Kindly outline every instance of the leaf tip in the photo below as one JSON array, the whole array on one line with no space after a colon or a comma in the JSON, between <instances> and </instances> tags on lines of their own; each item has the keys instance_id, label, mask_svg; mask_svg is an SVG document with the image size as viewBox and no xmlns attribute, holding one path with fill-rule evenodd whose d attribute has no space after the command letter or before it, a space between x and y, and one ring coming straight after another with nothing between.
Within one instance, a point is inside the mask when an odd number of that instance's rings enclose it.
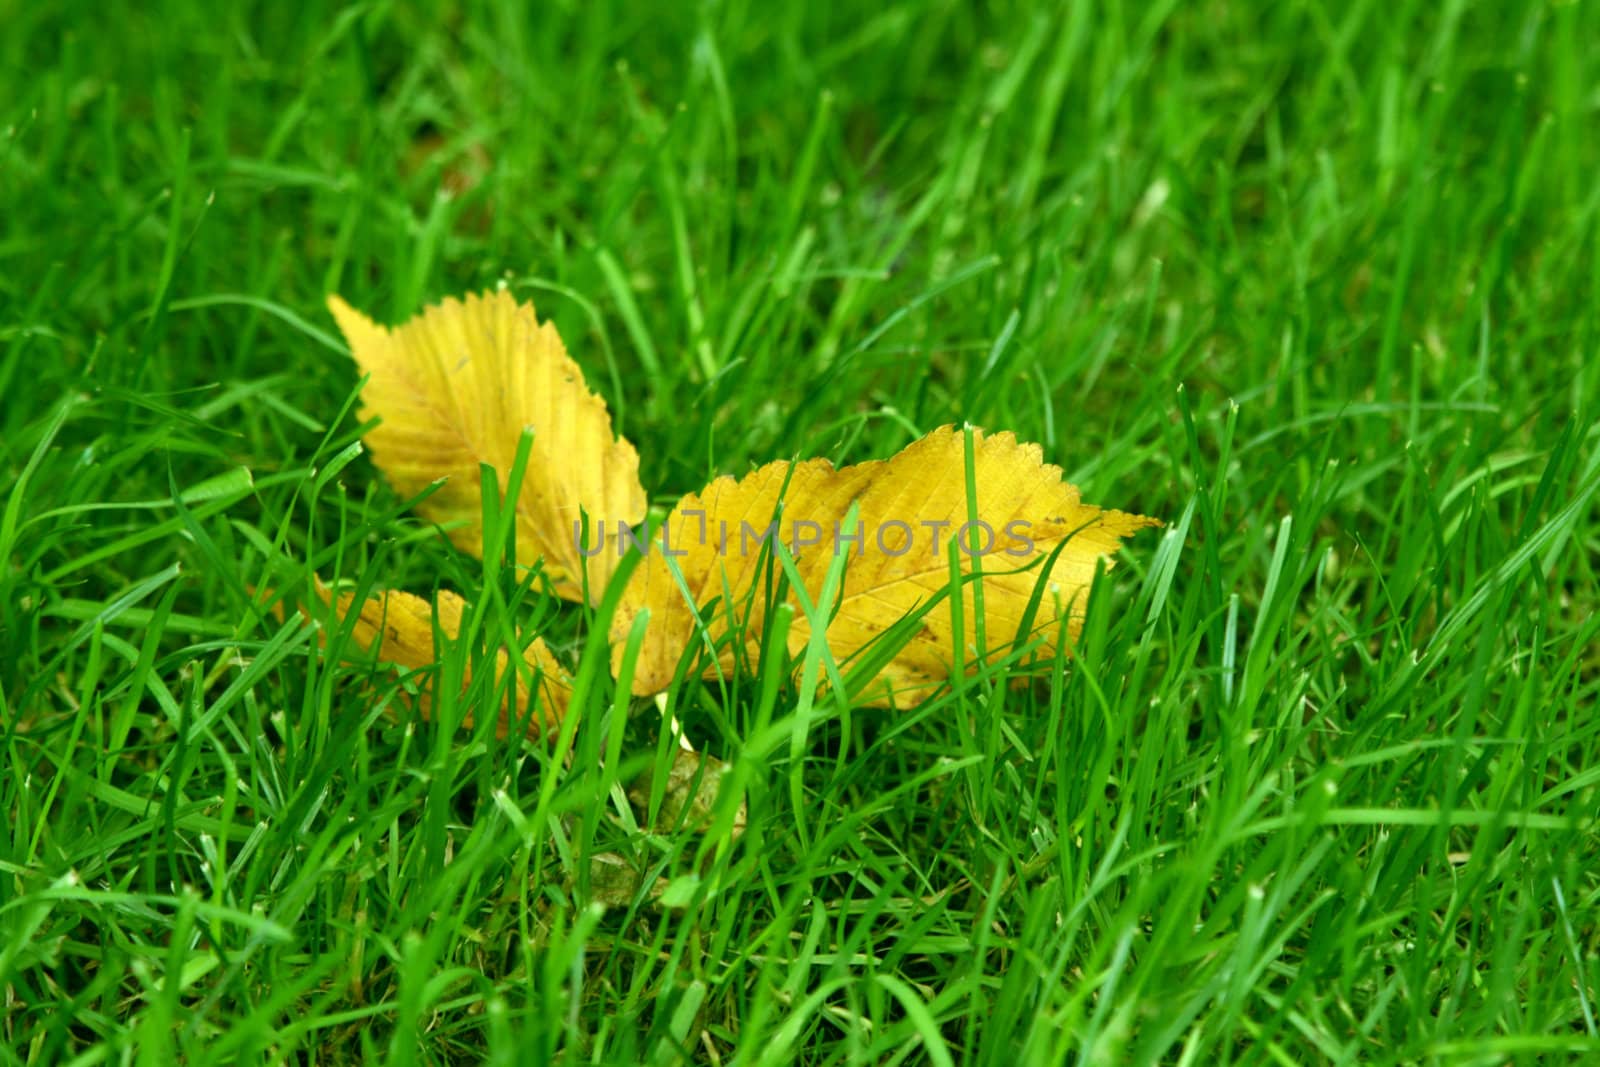
<instances>
[{"instance_id":1,"label":"leaf tip","mask_svg":"<svg viewBox=\"0 0 1600 1067\"><path fill-rule=\"evenodd\" d=\"M383 328L364 314L353 307L337 293L330 293L326 298L325 303L351 350L352 356L356 355L358 346L366 335L383 332Z\"/></svg>"}]
</instances>

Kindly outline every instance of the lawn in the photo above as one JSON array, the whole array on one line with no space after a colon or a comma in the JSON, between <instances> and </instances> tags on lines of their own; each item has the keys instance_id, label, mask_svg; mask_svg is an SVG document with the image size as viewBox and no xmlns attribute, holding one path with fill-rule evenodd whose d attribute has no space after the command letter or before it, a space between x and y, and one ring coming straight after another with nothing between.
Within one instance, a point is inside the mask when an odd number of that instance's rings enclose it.
<instances>
[{"instance_id":1,"label":"lawn","mask_svg":"<svg viewBox=\"0 0 1600 1067\"><path fill-rule=\"evenodd\" d=\"M1564 1063L1600 1056L1600 582L1600 5L1590 1L1007 3L749 4L42 4L0 6L0 1064L199 1063ZM1032 683L992 669L907 709L855 708L781 668L632 697L608 671L608 604L560 603L523 567L464 554L392 487L361 442L357 372L324 301L333 292L389 323L446 296L503 286L550 318L630 441L657 517L713 478L775 459L883 460L937 426L969 424L1038 443L1090 502L1160 517L1097 583L1077 647ZM265 607L269 595L307 598L315 575L359 589L456 590L475 606L479 637L444 648L442 671L462 671L490 635L541 636L578 681L562 737L501 740L445 698L424 721L393 672L343 654L336 620ZM672 757L674 719L697 749L731 767L708 820L672 819L644 778Z\"/></svg>"}]
</instances>

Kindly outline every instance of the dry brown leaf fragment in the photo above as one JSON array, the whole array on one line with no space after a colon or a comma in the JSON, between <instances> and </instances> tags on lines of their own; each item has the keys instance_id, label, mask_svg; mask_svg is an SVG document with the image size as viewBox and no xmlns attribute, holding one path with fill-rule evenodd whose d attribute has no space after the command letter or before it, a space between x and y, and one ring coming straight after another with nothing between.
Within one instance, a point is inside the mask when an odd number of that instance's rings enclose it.
<instances>
[{"instance_id":1,"label":"dry brown leaf fragment","mask_svg":"<svg viewBox=\"0 0 1600 1067\"><path fill-rule=\"evenodd\" d=\"M618 852L606 852L593 855L589 862L589 891L591 900L607 908L626 908L633 904L643 882L643 876L632 861ZM656 901L663 895L670 883L666 877L657 877L647 895L647 900Z\"/></svg>"},{"instance_id":2,"label":"dry brown leaf fragment","mask_svg":"<svg viewBox=\"0 0 1600 1067\"><path fill-rule=\"evenodd\" d=\"M484 144L480 141L446 137L436 132L425 132L413 140L403 155L399 169L403 178L436 171L438 191L453 197L470 193L477 188L493 166Z\"/></svg>"},{"instance_id":3,"label":"dry brown leaf fragment","mask_svg":"<svg viewBox=\"0 0 1600 1067\"><path fill-rule=\"evenodd\" d=\"M437 664L444 649L435 646L435 622L440 636L454 642L460 633L466 602L456 593L440 589L435 604L408 592L392 590L374 595L361 602L350 634L357 647L382 661L407 670L420 670ZM541 638L536 638L520 653L527 669L513 672L514 704L498 708L497 737L507 737L512 723L527 723L528 735L535 738L555 732L567 712L572 693L571 678ZM348 619L354 606L354 592L334 593L319 582L318 592L324 603L331 603L340 619ZM421 689L418 711L426 717L431 714L436 676ZM504 648L496 651L496 693L512 661ZM463 691L471 683L472 673L469 664L462 679ZM462 725L472 726L470 715ZM530 707L538 713L530 718Z\"/></svg>"},{"instance_id":4,"label":"dry brown leaf fragment","mask_svg":"<svg viewBox=\"0 0 1600 1067\"><path fill-rule=\"evenodd\" d=\"M659 829L670 830L682 825L700 833L710 828L719 795L732 770L733 765L681 744L674 746L672 761L666 771L657 823ZM628 796L642 812L647 811L654 783L654 766L643 773L628 789ZM742 800L730 823L730 835L736 839L744 833L747 823L747 806Z\"/></svg>"},{"instance_id":5,"label":"dry brown leaf fragment","mask_svg":"<svg viewBox=\"0 0 1600 1067\"><path fill-rule=\"evenodd\" d=\"M621 554L600 538L614 542L622 525L642 521L648 503L638 477L638 453L628 441L615 436L604 400L589 390L578 367L568 354L553 323L539 321L534 308L503 290L446 299L395 328L380 326L333 295L328 304L366 381L361 418L382 420L365 438L374 460L399 493L412 497L442 478L445 483L418 507L422 516L448 527L453 542L472 555L481 555L483 538L480 463L494 468L504 494L524 428L533 429L531 452L515 502L518 560L527 565L541 558L555 593L569 600L583 601L585 573L590 599L598 600ZM585 515L590 536L581 539Z\"/></svg>"},{"instance_id":6,"label":"dry brown leaf fragment","mask_svg":"<svg viewBox=\"0 0 1600 1067\"><path fill-rule=\"evenodd\" d=\"M682 588L690 589L699 607L721 598L706 620L713 640L744 630L743 649L726 640L708 674L729 670L740 651L753 657L767 598L755 535L776 536L793 555L810 604L816 604L837 553L849 552L848 565L826 637L835 659L846 662L891 627L950 587L949 541L959 538L958 564L963 577L981 571L984 645L990 660L1010 653L1049 555L1065 542L1044 580L1043 596L1026 639L1037 640L1035 659L1052 659L1064 628L1068 641L1077 637L1097 562L1110 566L1123 538L1160 521L1084 504L1059 467L1045 463L1039 445L1021 443L1011 434L973 431L977 522L969 523L964 433L948 425L917 440L891 459L836 469L824 461L769 464L739 480L721 479L680 503L666 522L671 559L657 542L632 577L612 629L616 657L638 611L650 611L647 635L635 666L634 693L649 694L669 685L681 653L699 632ZM860 694L862 704L915 704L949 681L958 658L968 672L978 669L977 581L962 582L962 633L957 637L948 601L923 614L916 633ZM810 639L810 621L801 609L789 631L788 653L802 652ZM858 505L858 528L844 526L851 503ZM770 525L786 479L776 530Z\"/></svg>"}]
</instances>

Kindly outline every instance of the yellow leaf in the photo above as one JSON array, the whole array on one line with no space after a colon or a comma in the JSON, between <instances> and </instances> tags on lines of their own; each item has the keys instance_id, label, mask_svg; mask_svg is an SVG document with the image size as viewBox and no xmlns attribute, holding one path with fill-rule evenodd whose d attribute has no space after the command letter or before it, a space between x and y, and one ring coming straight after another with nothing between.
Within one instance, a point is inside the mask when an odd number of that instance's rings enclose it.
<instances>
[{"instance_id":1,"label":"yellow leaf","mask_svg":"<svg viewBox=\"0 0 1600 1067\"><path fill-rule=\"evenodd\" d=\"M649 610L649 628L632 689L642 696L668 687L680 654L691 642L704 640L682 590L688 588L711 641L717 646L723 671L730 671L742 645L753 664L766 614L764 567L776 567L771 552L762 553L761 544L781 498L811 514L837 510L840 516L878 463L840 469L821 459L801 463L771 462L738 481L725 476L681 500L663 524L663 530L632 577L612 621L613 673L618 672L627 636L639 611ZM681 571L683 587L672 573L673 564Z\"/></svg>"},{"instance_id":2,"label":"yellow leaf","mask_svg":"<svg viewBox=\"0 0 1600 1067\"><path fill-rule=\"evenodd\" d=\"M358 647L385 662L410 670L425 669L437 663L444 649L435 649L435 620L444 639L455 640L460 631L465 602L455 593L440 589L436 605L402 590L376 594L361 604L351 636ZM528 670L514 672L515 706L499 709L496 736L506 737L513 722L529 722L528 735L535 737L556 731L565 715L571 699L571 680L541 638L537 638L521 653ZM355 594L346 591L336 596L318 581L318 592L325 603L332 601L341 620L349 617ZM422 692L418 710L426 717L431 711L435 681L430 679ZM503 680L511 659L503 648L496 653L496 691ZM538 716L530 722L531 681L538 685ZM471 680L470 664L462 680L463 691ZM470 715L463 725L471 725Z\"/></svg>"},{"instance_id":3,"label":"yellow leaf","mask_svg":"<svg viewBox=\"0 0 1600 1067\"><path fill-rule=\"evenodd\" d=\"M776 537L793 555L810 603L816 605L837 553L850 554L837 603L817 605L825 618L832 613L826 636L833 655L843 666L887 629L950 588L949 541L959 536L958 564L963 577L980 572L984 645L989 660L1010 654L1042 570L1056 548L1066 542L1050 569L1027 639L1038 641L1034 658L1053 658L1063 629L1075 640L1098 560L1109 566L1122 538L1159 521L1084 504L1058 467L1044 463L1040 446L1018 442L1012 434L973 432L977 524L969 526L964 435L946 426L915 442L889 460L835 469L825 461L768 464L737 482L725 477L680 502L666 522L667 546L688 590L701 612L719 655L707 673L730 670L741 653L752 663L760 641L770 592L761 567L761 537ZM960 650L948 598L921 617L915 634L859 696L861 702L879 706L916 703L949 681L958 658L968 672L978 669L978 581L963 581ZM646 695L668 686L681 653L700 631L659 541L632 577L612 627L615 656L639 610L650 611L647 635L636 668L633 692ZM789 630L788 653L799 654L810 640L810 622L801 610ZM843 526L852 501L859 507L855 537Z\"/></svg>"},{"instance_id":4,"label":"yellow leaf","mask_svg":"<svg viewBox=\"0 0 1600 1067\"><path fill-rule=\"evenodd\" d=\"M519 304L508 291L444 300L393 330L376 324L334 295L328 303L367 382L363 392L363 420L375 416L383 421L365 437L375 462L402 495L413 496L440 479L448 480L418 508L425 518L448 526L452 541L474 556L482 553L481 463L494 468L503 495L524 427L534 430L530 456L515 504L518 559L528 565L541 558L557 596L582 601L586 570L590 597L597 601L621 554L614 547L619 524L639 522L647 509L634 446L614 436L605 402L589 390L551 322L540 323L531 304ZM603 531L611 547L601 547L598 532L581 541L578 532L586 513L589 531Z\"/></svg>"}]
</instances>

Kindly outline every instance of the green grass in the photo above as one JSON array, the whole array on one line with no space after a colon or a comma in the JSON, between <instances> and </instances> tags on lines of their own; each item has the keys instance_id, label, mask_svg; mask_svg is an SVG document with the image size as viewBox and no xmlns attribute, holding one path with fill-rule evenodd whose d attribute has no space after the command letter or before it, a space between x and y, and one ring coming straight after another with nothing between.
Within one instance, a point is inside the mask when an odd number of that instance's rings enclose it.
<instances>
[{"instance_id":1,"label":"green grass","mask_svg":"<svg viewBox=\"0 0 1600 1067\"><path fill-rule=\"evenodd\" d=\"M9 0L0 19L0 1063L174 1062L1041 1063L1572 1063L1600 1053L1600 750L1596 490L1600 483L1600 4L1575 2L1056 4L656 5L421 5L28 5ZM656 823L624 790L671 746L653 705L614 692L597 613L548 602L521 572L460 556L355 451L354 372L321 301L332 290L393 321L437 297L503 281L540 304L638 447L656 504L772 457L884 458L927 429L962 420L1039 441L1092 501L1165 517L1099 588L1075 661L1030 690L991 676L906 713L840 709L781 677L677 686L665 700L699 747L734 764L719 820L748 803L745 835ZM542 633L581 673L570 759L532 745L413 720L392 677L254 606L252 588L306 589L311 573L420 591L453 587L475 603L471 639L445 655L449 674L496 636ZM593 856L631 864L636 891L596 884Z\"/></svg>"}]
</instances>

